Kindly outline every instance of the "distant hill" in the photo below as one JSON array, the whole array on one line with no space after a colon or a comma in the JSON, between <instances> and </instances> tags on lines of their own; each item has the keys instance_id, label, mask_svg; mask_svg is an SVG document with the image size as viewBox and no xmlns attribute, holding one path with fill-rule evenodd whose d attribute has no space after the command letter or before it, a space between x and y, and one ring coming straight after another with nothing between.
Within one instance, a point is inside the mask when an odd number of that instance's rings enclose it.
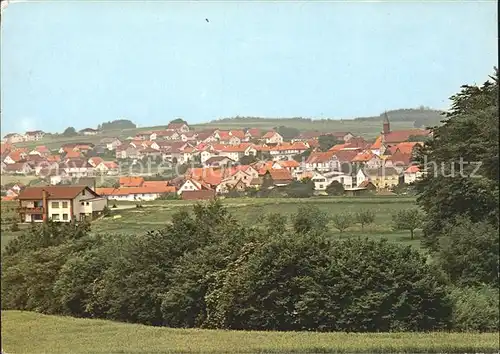
<instances>
[{"instance_id":1,"label":"distant hill","mask_svg":"<svg viewBox=\"0 0 500 354\"><path fill-rule=\"evenodd\" d=\"M421 128L440 125L443 118L442 111L432 109L424 107L414 109L398 109L385 112L377 116L365 117L360 117L352 119L335 119L331 118L321 119L315 119L300 117L280 117L270 118L246 116L242 116L230 117L213 120L205 124L210 126L219 124L225 126L252 126L252 124L260 126L269 126L270 121L280 125L295 127L298 126L304 126L308 124L318 125L322 125L335 122L345 122L349 121L353 123L362 122L381 122L386 112L391 122L400 122L407 126Z\"/></svg>"},{"instance_id":2,"label":"distant hill","mask_svg":"<svg viewBox=\"0 0 500 354\"><path fill-rule=\"evenodd\" d=\"M353 119L359 121L372 121L374 120L379 121L384 118L384 114L388 115L390 122L409 122L413 123L413 126L417 128L422 128L440 125L443 118L443 111L435 110L425 107L417 109L404 109L390 110L386 112L382 113L378 116L374 117L363 117Z\"/></svg>"}]
</instances>

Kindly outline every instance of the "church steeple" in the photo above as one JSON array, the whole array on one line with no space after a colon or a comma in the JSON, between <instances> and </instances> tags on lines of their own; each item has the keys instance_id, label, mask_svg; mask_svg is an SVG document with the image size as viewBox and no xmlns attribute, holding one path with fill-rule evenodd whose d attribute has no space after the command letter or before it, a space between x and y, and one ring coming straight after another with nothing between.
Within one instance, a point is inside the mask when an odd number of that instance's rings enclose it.
<instances>
[{"instance_id":1,"label":"church steeple","mask_svg":"<svg viewBox=\"0 0 500 354\"><path fill-rule=\"evenodd\" d=\"M384 112L383 127L383 134L388 134L390 131L390 124L389 119L387 113L388 112Z\"/></svg>"}]
</instances>

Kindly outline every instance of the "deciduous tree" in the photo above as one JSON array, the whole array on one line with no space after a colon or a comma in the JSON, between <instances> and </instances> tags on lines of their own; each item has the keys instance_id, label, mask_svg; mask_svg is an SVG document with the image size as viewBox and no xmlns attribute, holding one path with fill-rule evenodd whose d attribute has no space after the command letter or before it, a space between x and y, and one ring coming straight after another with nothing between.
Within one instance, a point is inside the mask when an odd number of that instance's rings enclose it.
<instances>
[{"instance_id":1,"label":"deciduous tree","mask_svg":"<svg viewBox=\"0 0 500 354\"><path fill-rule=\"evenodd\" d=\"M410 232L410 236L413 241L414 237L414 232L417 228L421 228L424 220L424 216L422 212L416 208L411 209L404 209L399 211L395 214L392 215L393 225L394 230L407 230Z\"/></svg>"}]
</instances>

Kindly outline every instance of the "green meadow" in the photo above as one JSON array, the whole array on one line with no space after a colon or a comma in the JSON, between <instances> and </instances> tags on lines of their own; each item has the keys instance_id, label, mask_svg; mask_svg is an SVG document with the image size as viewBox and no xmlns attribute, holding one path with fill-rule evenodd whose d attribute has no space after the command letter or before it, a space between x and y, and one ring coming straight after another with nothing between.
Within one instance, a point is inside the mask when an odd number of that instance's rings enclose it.
<instances>
[{"instance_id":1,"label":"green meadow","mask_svg":"<svg viewBox=\"0 0 500 354\"><path fill-rule=\"evenodd\" d=\"M38 313L17 311L2 311L2 351L9 354L16 353L238 353L353 353L357 352L382 353L471 353L499 352L498 333L448 333L444 332L424 333L354 333L278 332L213 330L195 329L176 329L121 323L103 320L77 318L43 315Z\"/></svg>"}]
</instances>

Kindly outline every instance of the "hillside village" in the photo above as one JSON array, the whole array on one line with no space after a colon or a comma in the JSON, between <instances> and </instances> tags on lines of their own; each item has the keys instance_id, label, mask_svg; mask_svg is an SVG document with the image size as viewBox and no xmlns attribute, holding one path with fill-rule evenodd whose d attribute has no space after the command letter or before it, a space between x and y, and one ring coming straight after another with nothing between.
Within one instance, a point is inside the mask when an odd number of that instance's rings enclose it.
<instances>
[{"instance_id":1,"label":"hillside village","mask_svg":"<svg viewBox=\"0 0 500 354\"><path fill-rule=\"evenodd\" d=\"M237 191L242 195L251 190L282 188L298 182L312 182L315 194L326 194L332 183L341 186L342 193L354 195L372 191L389 192L398 185L411 184L423 174L411 161L414 151L431 132L423 129L391 130L389 117L385 115L380 134L375 141L369 141L350 132L304 132L287 140L276 130L265 131L255 128L240 130L222 130L218 129L192 130L187 123L181 120L172 121L164 130L143 131L126 139L109 137L103 138L97 144L78 142L78 136L74 137L74 142L62 144L58 150L51 150L42 144L33 148L17 147L16 143L29 139L40 140L44 133L40 131L6 135L1 145L1 165L2 175L33 176L41 180L42 185L67 185L86 177L116 178L117 182L111 186L93 185L95 193L111 200L152 200L170 195L185 199L207 199ZM3 191L3 200L14 200L25 187L18 183ZM80 135L99 134L98 130L89 128L79 131Z\"/></svg>"}]
</instances>

